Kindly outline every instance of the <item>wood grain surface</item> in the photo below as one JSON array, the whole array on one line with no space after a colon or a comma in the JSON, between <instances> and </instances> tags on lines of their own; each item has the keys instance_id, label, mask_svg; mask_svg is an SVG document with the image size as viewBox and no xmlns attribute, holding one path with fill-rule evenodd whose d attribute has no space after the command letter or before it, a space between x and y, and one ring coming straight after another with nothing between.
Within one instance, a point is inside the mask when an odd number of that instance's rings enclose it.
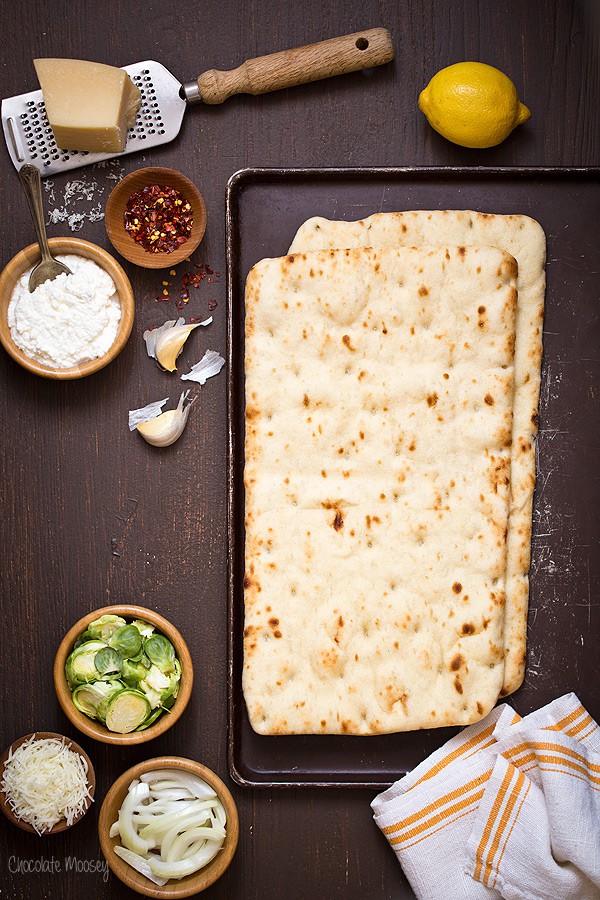
<instances>
[{"instance_id":1,"label":"wood grain surface","mask_svg":"<svg viewBox=\"0 0 600 900\"><path fill-rule=\"evenodd\" d=\"M226 381L223 373L203 386L181 441L160 452L127 430L127 411L168 395L174 403L182 390L146 358L142 331L177 314L174 301L159 303L166 279L174 298L181 287L185 265L172 277L124 263L136 295L136 319L129 343L115 362L89 379L60 384L31 376L2 351L0 358L2 516L1 747L36 729L62 732L81 743L95 763L97 806L121 771L150 756L186 755L214 769L231 787L240 812L240 843L232 866L206 897L267 900L412 898L413 894L396 860L371 818L372 792L361 790L248 790L232 785L227 775L226 508ZM226 353L225 190L229 175L244 166L597 165L600 161L600 84L596 3L579 0L405 0L348 0L334 3L213 0L110 0L106 5L79 0L25 0L19 8L4 2L0 8L2 94L6 97L38 88L31 59L38 56L70 56L122 65L150 58L160 61L183 83L210 68L230 70L246 59L374 26L391 29L397 56L390 65L262 96L235 96L218 106L189 108L178 138L168 145L53 178L45 191L51 237L72 233L110 249L100 214L116 179L143 166L162 165L178 169L195 181L207 202L207 232L192 261L215 270L191 294L185 316L215 316L209 330L198 329L186 347L185 360L194 364L207 347ZM192 698L183 719L154 743L121 750L95 743L73 729L60 710L52 685L52 660L63 634L86 612L109 603L136 603L157 610L179 627L192 653L196 678ZM533 116L502 145L488 151L470 151L450 144L430 129L416 105L418 94L438 68L468 58L496 65L512 77ZM75 830L43 840L0 822L0 898L133 897L112 875L102 876L95 807ZM34 237L18 179L5 150L0 148L2 266ZM589 598L598 597L599 564L588 547ZM559 561L564 532L549 539L548 554ZM598 630L598 601L589 600L589 628ZM573 588L568 568L558 574L565 595ZM598 497L598 475L586 488Z\"/></svg>"}]
</instances>

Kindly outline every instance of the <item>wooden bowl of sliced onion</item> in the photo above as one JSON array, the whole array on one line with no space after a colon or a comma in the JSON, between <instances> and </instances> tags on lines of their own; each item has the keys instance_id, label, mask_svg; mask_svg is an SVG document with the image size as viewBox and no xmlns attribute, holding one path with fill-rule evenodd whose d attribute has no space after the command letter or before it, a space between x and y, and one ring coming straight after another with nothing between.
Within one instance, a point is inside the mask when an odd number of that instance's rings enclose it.
<instances>
[{"instance_id":1,"label":"wooden bowl of sliced onion","mask_svg":"<svg viewBox=\"0 0 600 900\"><path fill-rule=\"evenodd\" d=\"M239 836L239 821L235 802L228 788L214 772L194 760L165 756L138 763L121 775L108 791L100 811L98 827L101 849L113 873L128 887L143 895L156 898L182 898L194 895L208 888L225 872L234 856Z\"/></svg>"}]
</instances>

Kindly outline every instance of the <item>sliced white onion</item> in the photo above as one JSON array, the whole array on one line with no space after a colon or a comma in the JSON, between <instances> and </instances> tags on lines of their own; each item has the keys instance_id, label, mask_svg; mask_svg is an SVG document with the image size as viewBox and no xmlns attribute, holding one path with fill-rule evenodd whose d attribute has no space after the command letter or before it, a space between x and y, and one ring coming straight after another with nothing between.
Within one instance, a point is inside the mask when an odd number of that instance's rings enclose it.
<instances>
[{"instance_id":1,"label":"sliced white onion","mask_svg":"<svg viewBox=\"0 0 600 900\"><path fill-rule=\"evenodd\" d=\"M179 879L191 874L208 864L217 854L221 848L222 842L209 841L198 852L187 858L171 862L166 862L154 857L148 858L148 863L153 873L159 877Z\"/></svg>"},{"instance_id":2,"label":"sliced white onion","mask_svg":"<svg viewBox=\"0 0 600 900\"><path fill-rule=\"evenodd\" d=\"M132 823L132 814L136 806L144 799L149 796L149 789L147 784L139 783L129 790L119 811L118 819L119 833L122 841L126 848L135 853L142 855L148 851L150 843L139 836Z\"/></svg>"},{"instance_id":3,"label":"sliced white onion","mask_svg":"<svg viewBox=\"0 0 600 900\"><path fill-rule=\"evenodd\" d=\"M114 850L115 854L122 859L138 872L146 877L158 886L164 886L168 879L155 875L144 857L118 845L115 845Z\"/></svg>"},{"instance_id":4,"label":"sliced white onion","mask_svg":"<svg viewBox=\"0 0 600 900\"><path fill-rule=\"evenodd\" d=\"M163 770L149 772L141 775L141 780L150 785L166 780L179 786L185 787L198 799L206 800L216 798L216 793L209 785L200 778L190 773L184 772L179 773L178 770L161 769Z\"/></svg>"}]
</instances>

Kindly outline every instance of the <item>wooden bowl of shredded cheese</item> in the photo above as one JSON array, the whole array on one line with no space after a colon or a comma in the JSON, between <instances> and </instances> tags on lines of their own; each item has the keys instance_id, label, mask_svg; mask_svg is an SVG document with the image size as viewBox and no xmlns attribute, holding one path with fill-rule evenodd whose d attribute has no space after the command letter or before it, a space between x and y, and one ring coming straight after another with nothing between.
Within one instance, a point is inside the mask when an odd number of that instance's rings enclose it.
<instances>
[{"instance_id":1,"label":"wooden bowl of shredded cheese","mask_svg":"<svg viewBox=\"0 0 600 900\"><path fill-rule=\"evenodd\" d=\"M36 732L24 736L13 742L0 757L0 807L7 818L21 829L43 836L64 831L81 820L93 801L95 789L95 773L90 758L78 744L63 735L49 732Z\"/></svg>"}]
</instances>

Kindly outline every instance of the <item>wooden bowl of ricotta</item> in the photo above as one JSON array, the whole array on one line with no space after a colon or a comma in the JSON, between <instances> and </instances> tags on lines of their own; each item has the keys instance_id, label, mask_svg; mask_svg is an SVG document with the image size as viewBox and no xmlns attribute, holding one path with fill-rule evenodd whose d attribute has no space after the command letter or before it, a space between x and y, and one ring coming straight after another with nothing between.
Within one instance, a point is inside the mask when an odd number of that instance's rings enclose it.
<instances>
[{"instance_id":1,"label":"wooden bowl of ricotta","mask_svg":"<svg viewBox=\"0 0 600 900\"><path fill-rule=\"evenodd\" d=\"M73 256L89 260L110 276L115 286L111 307L118 302L120 317L117 324L107 334L114 337L108 347L97 348L108 342L90 329L89 314L78 321L78 310L72 297L68 315L65 319L73 323L74 335L71 339L66 332L64 339L56 340L58 329L50 317L45 321L36 315L30 330L19 325L20 334L9 323L9 307L15 291L26 289L27 277L23 279L41 258L38 243L29 245L12 258L0 274L0 341L11 357L24 368L37 375L55 380L73 380L92 374L107 366L122 350L132 330L135 306L132 286L122 267L108 252L93 243L70 237L49 238L50 250L55 257ZM81 359L74 363L72 359L76 347L84 346ZM46 349L38 353L32 348L37 346L49 348L53 355L49 364ZM53 334L44 334L44 328ZM21 303L28 298L22 296ZM98 274L94 268L92 275ZM39 299L31 302L39 304Z\"/></svg>"}]
</instances>

